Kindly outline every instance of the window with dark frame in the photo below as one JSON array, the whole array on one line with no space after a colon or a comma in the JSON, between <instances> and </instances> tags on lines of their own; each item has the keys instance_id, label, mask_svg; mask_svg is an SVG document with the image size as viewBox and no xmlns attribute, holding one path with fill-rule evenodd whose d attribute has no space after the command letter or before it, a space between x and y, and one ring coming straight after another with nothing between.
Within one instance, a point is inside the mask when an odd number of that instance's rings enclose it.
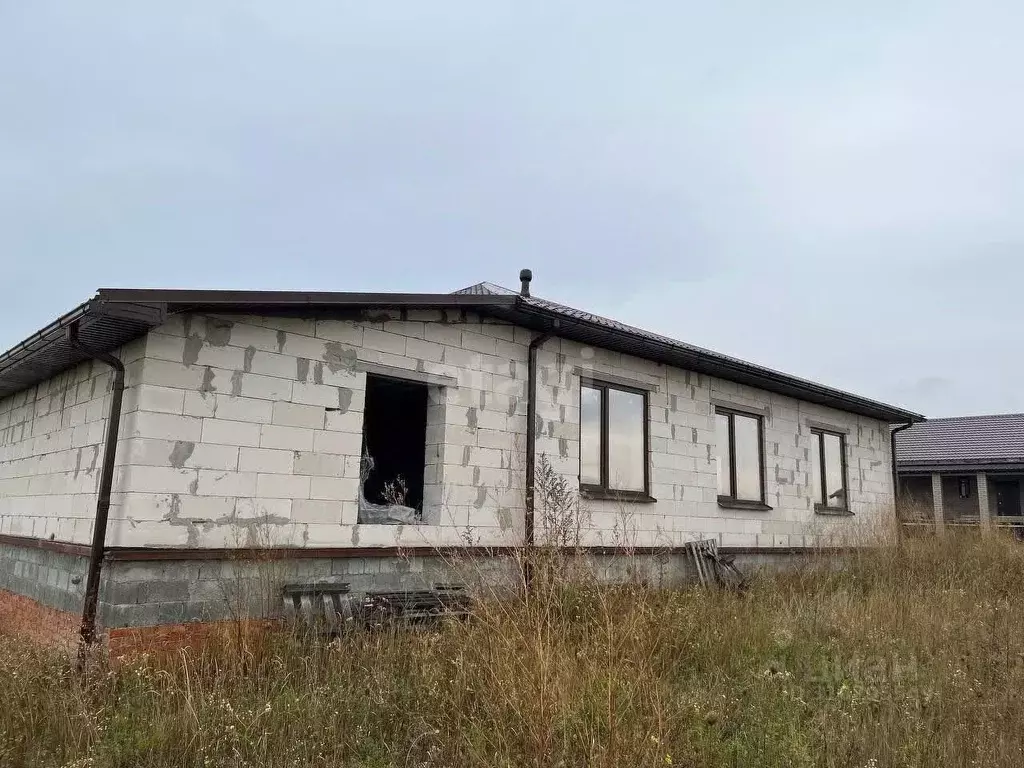
<instances>
[{"instance_id":1,"label":"window with dark frame","mask_svg":"<svg viewBox=\"0 0 1024 768\"><path fill-rule=\"evenodd\" d=\"M764 489L764 463L763 416L717 407L715 411L716 440L718 448L717 466L719 502L723 504L748 505L755 507L763 507L765 502Z\"/></svg>"},{"instance_id":2,"label":"window with dark frame","mask_svg":"<svg viewBox=\"0 0 1024 768\"><path fill-rule=\"evenodd\" d=\"M649 497L648 444L649 440L647 391L587 379L581 382L580 417L580 489L591 496L611 495Z\"/></svg>"},{"instance_id":3,"label":"window with dark frame","mask_svg":"<svg viewBox=\"0 0 1024 768\"><path fill-rule=\"evenodd\" d=\"M814 443L812 450L812 490L816 511L844 513L848 513L848 499L845 434L812 428Z\"/></svg>"}]
</instances>

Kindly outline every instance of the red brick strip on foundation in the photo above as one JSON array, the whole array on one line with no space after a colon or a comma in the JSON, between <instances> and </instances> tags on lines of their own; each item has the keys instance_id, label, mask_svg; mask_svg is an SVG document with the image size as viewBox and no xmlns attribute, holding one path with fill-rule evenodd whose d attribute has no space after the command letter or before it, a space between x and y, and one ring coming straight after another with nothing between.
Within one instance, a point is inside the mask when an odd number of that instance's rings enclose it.
<instances>
[{"instance_id":1,"label":"red brick strip on foundation","mask_svg":"<svg viewBox=\"0 0 1024 768\"><path fill-rule=\"evenodd\" d=\"M200 650L211 645L219 649L244 648L265 640L271 632L281 627L281 622L273 620L224 620L207 622L197 622L136 627L112 628L107 633L107 647L112 657L129 657L143 653L173 652L185 648Z\"/></svg>"},{"instance_id":2,"label":"red brick strip on foundation","mask_svg":"<svg viewBox=\"0 0 1024 768\"><path fill-rule=\"evenodd\" d=\"M109 652L113 657L128 657L140 654L176 651L183 648L201 649L211 644L224 648L248 646L266 636L269 630L279 626L280 622L268 620L198 622L140 627L115 628L108 631L106 638ZM46 606L30 598L0 589L0 634L25 638L40 645L69 649L73 648L78 640L80 616Z\"/></svg>"},{"instance_id":3,"label":"red brick strip on foundation","mask_svg":"<svg viewBox=\"0 0 1024 768\"><path fill-rule=\"evenodd\" d=\"M0 588L0 634L22 636L44 645L71 646L76 640L79 627L80 617L74 614L46 606L30 598Z\"/></svg>"}]
</instances>

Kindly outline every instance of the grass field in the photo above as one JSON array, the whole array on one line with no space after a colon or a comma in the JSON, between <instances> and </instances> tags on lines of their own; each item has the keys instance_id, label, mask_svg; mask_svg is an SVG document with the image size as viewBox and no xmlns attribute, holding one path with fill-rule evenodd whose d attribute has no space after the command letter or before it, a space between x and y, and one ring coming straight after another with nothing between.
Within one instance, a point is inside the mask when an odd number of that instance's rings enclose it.
<instances>
[{"instance_id":1,"label":"grass field","mask_svg":"<svg viewBox=\"0 0 1024 768\"><path fill-rule=\"evenodd\" d=\"M746 595L694 590L663 591L637 586L601 589L586 578L552 577L541 567L538 592L530 600L482 601L473 620L430 631L356 633L328 643L315 643L282 633L240 632L205 650L106 665L96 660L86 677L76 676L68 657L8 636L0 639L0 766L1020 766L1024 759L1024 547L1004 537L951 536L909 540L850 558L842 572L813 561L793 573L758 577Z\"/></svg>"}]
</instances>

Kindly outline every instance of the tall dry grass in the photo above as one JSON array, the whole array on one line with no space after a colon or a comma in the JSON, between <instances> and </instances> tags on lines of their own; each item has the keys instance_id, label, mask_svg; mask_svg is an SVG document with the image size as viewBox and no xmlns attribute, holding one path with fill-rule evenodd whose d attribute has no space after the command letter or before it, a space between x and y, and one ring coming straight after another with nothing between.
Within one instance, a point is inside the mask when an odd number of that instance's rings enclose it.
<instances>
[{"instance_id":1,"label":"tall dry grass","mask_svg":"<svg viewBox=\"0 0 1024 768\"><path fill-rule=\"evenodd\" d=\"M578 766L1024 766L1024 547L1006 537L951 536L907 540L850 557L841 571L822 559L785 573L758 576L746 595L696 590L661 591L641 586L600 587L577 562L543 560L535 565L536 592L528 598L484 599L471 620L428 631L359 632L325 643L282 633L238 640L239 635L213 647L108 666L98 661L86 677L76 677L69 657L8 637L0 641L0 766Z\"/></svg>"}]
</instances>

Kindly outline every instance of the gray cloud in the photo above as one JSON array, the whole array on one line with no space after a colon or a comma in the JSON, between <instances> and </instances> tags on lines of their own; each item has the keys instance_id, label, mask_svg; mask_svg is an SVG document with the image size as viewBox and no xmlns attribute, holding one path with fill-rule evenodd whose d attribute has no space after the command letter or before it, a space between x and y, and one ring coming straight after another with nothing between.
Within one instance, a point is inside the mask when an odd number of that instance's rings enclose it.
<instances>
[{"instance_id":1,"label":"gray cloud","mask_svg":"<svg viewBox=\"0 0 1024 768\"><path fill-rule=\"evenodd\" d=\"M483 279L513 284L520 266L534 268L536 292L691 341L936 415L1024 409L1016 340L1016 286L1024 276L1020 90L1024 71L1015 36L1024 12L1006 3L871 2L844 10L811 3L623 6L617 3L363 3L183 2L168 6L95 2L81 8L41 1L0 7L0 242L7 291L0 307L0 348L11 345L102 286L138 286L446 290Z\"/></svg>"}]
</instances>

